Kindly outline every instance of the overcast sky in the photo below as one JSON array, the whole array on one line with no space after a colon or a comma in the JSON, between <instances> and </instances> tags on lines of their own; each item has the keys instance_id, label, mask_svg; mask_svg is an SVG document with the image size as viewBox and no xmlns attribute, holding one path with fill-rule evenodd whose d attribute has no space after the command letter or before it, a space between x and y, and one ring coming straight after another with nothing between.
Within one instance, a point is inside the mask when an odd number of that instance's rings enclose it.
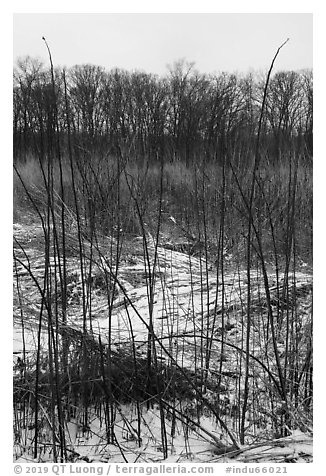
<instances>
[{"instance_id":1,"label":"overcast sky","mask_svg":"<svg viewBox=\"0 0 326 476\"><path fill-rule=\"evenodd\" d=\"M237 71L244 72L251 70L267 70L278 47L289 37L289 42L279 55L275 69L296 70L304 68L312 68L313 15L308 13L154 13L30 13L16 13L14 17L14 30L13 43L14 61L18 57L27 55L47 60L46 48L41 38L45 36L50 47L55 65L69 66L77 64L90 63L103 66L108 69L116 67L131 70L137 69L162 75L167 72L167 66L177 60L183 58L196 64L196 68L201 72Z\"/></svg>"}]
</instances>

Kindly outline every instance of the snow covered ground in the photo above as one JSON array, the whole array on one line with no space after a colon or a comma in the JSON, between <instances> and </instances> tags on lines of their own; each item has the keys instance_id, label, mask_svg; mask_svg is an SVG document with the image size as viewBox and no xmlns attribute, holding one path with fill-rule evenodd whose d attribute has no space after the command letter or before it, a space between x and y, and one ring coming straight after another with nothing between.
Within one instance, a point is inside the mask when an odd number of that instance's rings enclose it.
<instances>
[{"instance_id":1,"label":"snow covered ground","mask_svg":"<svg viewBox=\"0 0 326 476\"><path fill-rule=\"evenodd\" d=\"M154 246L151 242L149 249L151 269L141 253L136 253L128 260L122 261L118 269L116 290L112 314L108 310L108 301L103 276L112 276L109 259L99 255L94 261L91 272L92 286L83 291L79 260L73 255L67 259L67 272L69 279L68 314L65 326L70 332L82 330L85 313L82 308L82 297L88 293L87 326L95 338L100 336L103 344L110 340L113 349L120 349L134 341L138 351L145 353L149 327L152 323L157 342L158 355L161 360L172 361L183 369L201 369L207 357L207 344L212 341L209 369L210 373L218 372L222 357L224 376L229 378L222 400L230 407L238 391L237 382L240 354L234 349L241 348L244 336L247 295L247 272L242 269L229 269L221 279L214 268L202 259L159 246L157 252L155 270L153 274ZM214 416L209 413L200 417L200 427L190 429L179 421L174 432L171 428L172 423L167 418L169 456L165 461L223 462L232 461L255 462L269 461L278 462L312 462L312 436L296 429L290 437L270 441L264 444L255 437L237 451L215 444L221 436L221 429ZM105 438L104 424L95 412L86 431L81 428L78 416L67 422L65 430L72 461L131 462L156 462L162 460L161 435L161 422L158 407L142 408L142 440L136 439L133 422L135 418L135 405L116 405L115 433L119 445L108 445ZM15 369L19 373L19 360L23 354L32 357L37 349L41 295L30 274L41 284L44 274L44 257L34 244L42 231L35 227L27 227L15 224L14 235L24 242L24 250L15 246L16 257L14 271L15 292L14 305L14 335L13 352ZM263 298L265 290L263 276L254 269L251 274L251 304L253 312L252 329L253 340L251 348L257 360L263 361L269 349L269 337L264 334L267 313ZM304 330L311 311L312 277L309 273L298 272L287 277L293 289L292 296L296 296L296 305L300 310L300 330ZM20 443L13 448L16 461L30 461L33 431L25 428L20 437L25 440L25 447ZM276 310L277 289L282 285L283 277L271 271L269 275L269 290ZM40 337L41 347L46 353L48 334L45 312ZM46 443L38 461L51 460L51 451ZM252 370L263 379L261 366L257 363ZM221 337L226 343L226 356L221 354ZM134 249L141 247L141 239L136 239ZM44 428L44 442L51 428ZM280 339L279 351L282 356L282 343ZM57 268L52 260L53 274ZM214 441L208 437L214 435Z\"/></svg>"}]
</instances>

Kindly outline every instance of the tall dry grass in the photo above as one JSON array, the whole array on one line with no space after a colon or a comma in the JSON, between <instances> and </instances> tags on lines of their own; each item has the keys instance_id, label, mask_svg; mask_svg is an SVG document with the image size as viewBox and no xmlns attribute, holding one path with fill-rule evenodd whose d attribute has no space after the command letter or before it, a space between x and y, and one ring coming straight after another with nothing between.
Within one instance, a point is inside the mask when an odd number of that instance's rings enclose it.
<instances>
[{"instance_id":1,"label":"tall dry grass","mask_svg":"<svg viewBox=\"0 0 326 476\"><path fill-rule=\"evenodd\" d=\"M120 194L120 205L123 217L122 227L132 235L140 233L137 215L132 198L132 193L136 194L143 214L148 225L155 219L160 183L160 167L156 164L139 165L132 163L122 164L126 175L122 176L117 184L117 159L112 157L104 161L94 158L86 160L76 171L77 192L85 219L88 213L95 213L99 220L98 224L104 233L109 230L116 203L116 193ZM164 164L163 173L163 183L162 212L163 228L168 235L172 225L169 217L173 216L182 228L187 230L198 241L203 234L203 223L196 211L199 199L205 205L207 216L206 230L208 241L212 246L217 240L218 227L220 222L222 171L221 167L213 163L205 164L199 160L197 165L188 167L182 162ZM282 164L263 164L258 181L264 192L264 197L256 196L254 206L260 216L260 229L268 255L274 252L269 221L274 223L277 250L281 259L284 249L287 221L288 185L291 178L291 157L285 157ZM312 260L312 179L311 166L299 158L296 181L295 211L297 252L300 259L311 264ZM226 246L230 252L242 254L241 242L245 232L243 226L246 220L245 209L231 170L227 168L225 203L226 210L225 223ZM42 205L44 193L44 182L38 160L32 157L24 163L18 165L19 172L30 193ZM33 208L28 200L20 179L14 175L14 217L22 216L26 212L32 213ZM67 209L73 208L74 201L71 182L71 173L68 161L64 159L63 172ZM239 181L243 190L248 190L250 179L250 169L240 169L238 173ZM60 181L58 164L54 164L53 176L55 194L59 196ZM129 188L126 182L126 176L130 177L133 193ZM152 231L156 228L153 224Z\"/></svg>"}]
</instances>

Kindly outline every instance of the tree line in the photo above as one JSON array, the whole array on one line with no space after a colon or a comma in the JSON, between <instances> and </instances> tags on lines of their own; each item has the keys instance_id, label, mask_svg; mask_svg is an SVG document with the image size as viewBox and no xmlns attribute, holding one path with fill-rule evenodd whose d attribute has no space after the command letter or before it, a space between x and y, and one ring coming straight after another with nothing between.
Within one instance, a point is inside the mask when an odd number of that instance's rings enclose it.
<instances>
[{"instance_id":1,"label":"tree line","mask_svg":"<svg viewBox=\"0 0 326 476\"><path fill-rule=\"evenodd\" d=\"M13 97L13 130L14 160L24 160L30 155L38 155L42 160L55 152L55 141L59 139L63 147L67 147L68 133L74 144L92 153L113 153L116 146L127 148L130 156L155 158L163 156L171 160L177 158L189 163L199 155L209 160L219 160L225 150L240 159L250 153L256 136L265 80L264 74L252 73L244 74L219 73L214 75L202 74L195 69L194 64L181 60L169 67L166 75L162 77L139 71L130 72L119 69L106 70L102 67L89 64L79 65L69 68L56 68L54 72L55 84L53 89L51 69L35 58L26 57L18 60L14 68ZM272 77L267 94L261 142L268 150L273 160L280 160L284 154L293 148L308 157L312 158L313 118L313 82L311 70L277 72Z\"/></svg>"}]
</instances>

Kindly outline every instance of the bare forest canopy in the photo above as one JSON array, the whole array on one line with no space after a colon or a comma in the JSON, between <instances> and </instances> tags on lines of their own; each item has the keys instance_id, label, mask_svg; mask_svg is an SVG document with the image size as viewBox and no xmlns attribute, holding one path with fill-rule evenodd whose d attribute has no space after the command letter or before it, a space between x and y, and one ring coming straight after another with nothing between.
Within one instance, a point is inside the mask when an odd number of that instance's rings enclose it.
<instances>
[{"instance_id":1,"label":"bare forest canopy","mask_svg":"<svg viewBox=\"0 0 326 476\"><path fill-rule=\"evenodd\" d=\"M220 162L225 151L237 160L238 165L245 165L253 153L264 91L265 75L252 72L245 75L225 73L210 75L199 73L192 64L182 60L173 64L163 78L143 72L114 69L107 71L102 67L88 64L75 66L67 69L57 67L54 71L54 89L52 82L51 69L36 59L28 57L17 61L14 71L13 112L14 161L24 160L31 155L46 158L53 154L56 148L55 141L60 140L62 149L68 147L68 138L92 154L114 154L115 146L124 147L134 159L146 157L152 161L160 157L170 161L176 158L190 164L199 157L203 160ZM312 157L313 129L313 83L311 70L277 72L272 76L268 88L260 141L260 147L270 161L276 162L291 153L297 153L309 161Z\"/></svg>"}]
</instances>

